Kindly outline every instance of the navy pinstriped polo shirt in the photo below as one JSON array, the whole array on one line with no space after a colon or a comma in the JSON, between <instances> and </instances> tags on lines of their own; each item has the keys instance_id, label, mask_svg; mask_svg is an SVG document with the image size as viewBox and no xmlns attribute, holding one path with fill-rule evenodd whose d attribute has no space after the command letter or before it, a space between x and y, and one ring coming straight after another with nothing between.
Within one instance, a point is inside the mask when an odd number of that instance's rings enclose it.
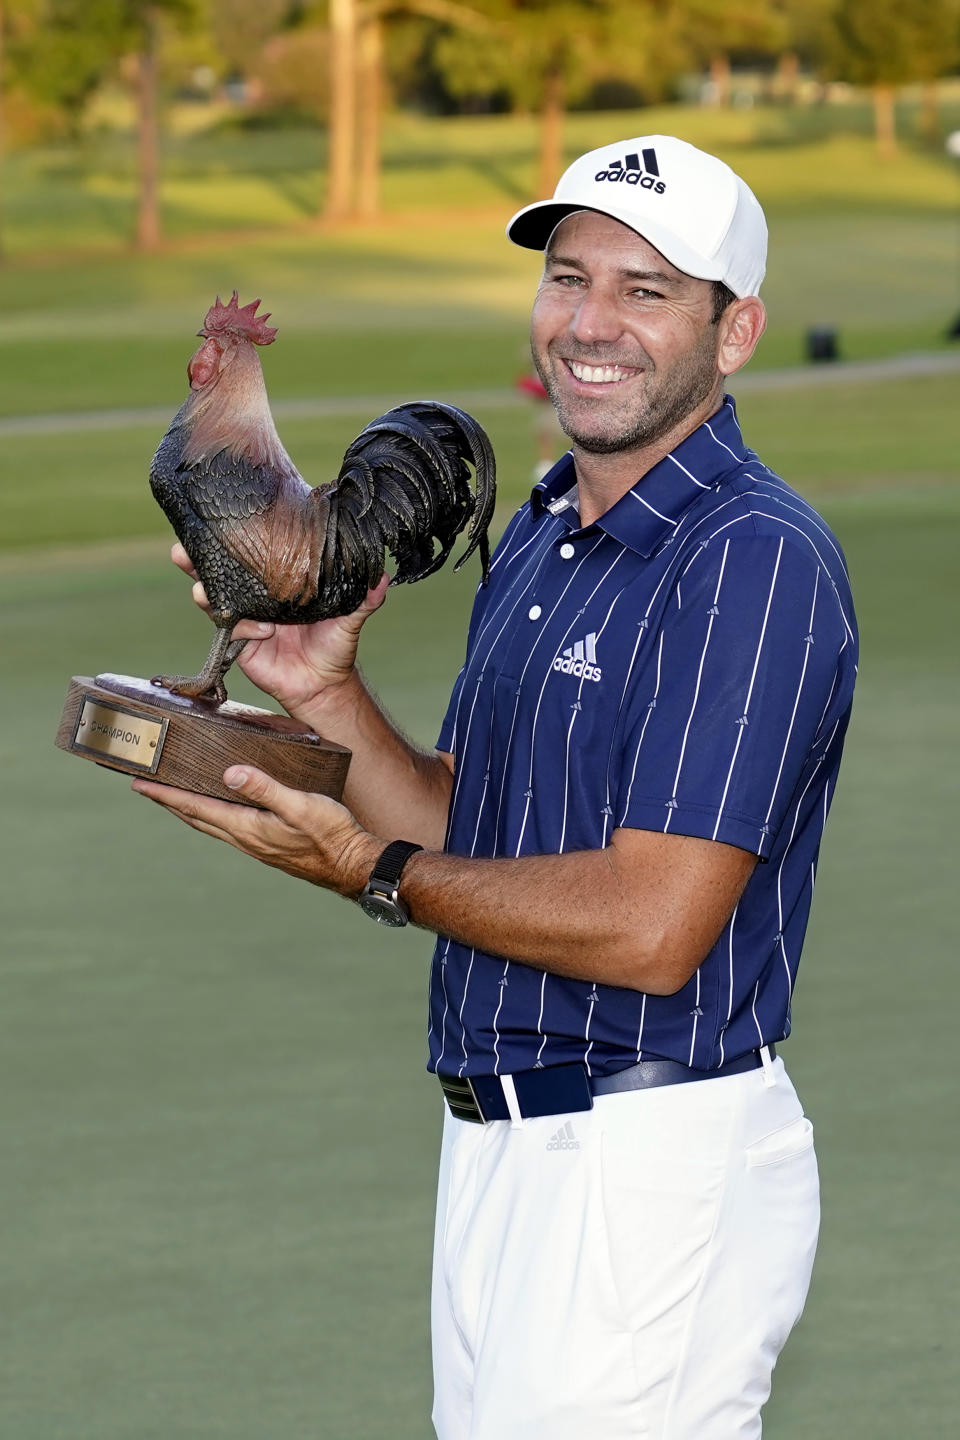
<instances>
[{"instance_id":1,"label":"navy pinstriped polo shirt","mask_svg":"<svg viewBox=\"0 0 960 1440\"><path fill-rule=\"evenodd\" d=\"M430 1068L453 1075L500 1073L583 1060L592 1074L608 1074L646 1057L665 1057L706 1069L789 1034L791 998L814 885L822 829L833 795L856 675L857 633L845 563L837 542L817 512L745 447L731 398L593 525L580 529L572 457L561 459L510 523L473 609L467 652L437 744L457 761L446 849L463 856L504 857L603 848L619 826L714 838L761 857L726 929L687 985L669 998L557 976L439 938L431 972Z\"/></svg>"}]
</instances>

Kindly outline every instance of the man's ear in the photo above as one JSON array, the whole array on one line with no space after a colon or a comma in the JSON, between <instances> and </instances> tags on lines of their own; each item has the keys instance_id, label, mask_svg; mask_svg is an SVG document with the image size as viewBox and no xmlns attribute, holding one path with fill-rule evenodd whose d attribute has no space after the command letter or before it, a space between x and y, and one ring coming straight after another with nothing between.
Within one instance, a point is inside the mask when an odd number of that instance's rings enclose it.
<instances>
[{"instance_id":1,"label":"man's ear","mask_svg":"<svg viewBox=\"0 0 960 1440\"><path fill-rule=\"evenodd\" d=\"M718 346L718 369L725 377L735 373L749 361L766 327L766 312L762 301L757 296L740 298L730 303L717 323L720 332Z\"/></svg>"}]
</instances>

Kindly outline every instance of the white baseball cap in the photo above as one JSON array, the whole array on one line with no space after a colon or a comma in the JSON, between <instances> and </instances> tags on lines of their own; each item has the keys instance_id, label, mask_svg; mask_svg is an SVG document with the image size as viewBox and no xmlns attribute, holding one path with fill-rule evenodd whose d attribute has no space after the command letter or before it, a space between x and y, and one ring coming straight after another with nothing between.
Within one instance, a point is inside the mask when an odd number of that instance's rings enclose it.
<instances>
[{"instance_id":1,"label":"white baseball cap","mask_svg":"<svg viewBox=\"0 0 960 1440\"><path fill-rule=\"evenodd\" d=\"M517 246L544 251L559 221L576 212L589 210L610 216L638 232L680 270L694 277L724 282L737 297L757 294L766 270L767 228L762 208L745 182L726 163L673 136L651 135L615 143L583 155L568 168L557 185L553 199L528 205L512 217L506 233Z\"/></svg>"}]
</instances>

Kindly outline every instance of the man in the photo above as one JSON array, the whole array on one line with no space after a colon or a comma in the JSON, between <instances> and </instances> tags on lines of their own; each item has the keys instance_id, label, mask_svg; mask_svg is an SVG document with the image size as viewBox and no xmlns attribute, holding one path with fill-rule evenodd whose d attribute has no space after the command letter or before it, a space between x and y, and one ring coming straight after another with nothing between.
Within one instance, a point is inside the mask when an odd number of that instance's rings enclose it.
<instances>
[{"instance_id":1,"label":"man","mask_svg":"<svg viewBox=\"0 0 960 1440\"><path fill-rule=\"evenodd\" d=\"M785 1036L825 816L833 794L856 672L856 629L842 554L822 519L745 447L724 382L750 359L764 328L765 219L749 188L721 162L672 137L646 136L585 155L565 173L553 198L516 214L507 232L516 243L547 252L532 317L532 355L572 447L510 523L474 607L465 659L435 753L417 752L375 705L355 667L358 632L384 598L384 581L355 615L309 628L248 627L244 671L297 717L354 749L346 806L290 791L246 767L227 772L228 784L269 808L258 812L134 782L196 827L267 863L438 933L431 986L431 1063L447 1094L434 1263L435 1426L440 1440L730 1439L757 1436L776 1358L805 1301L819 1221L813 1136L774 1045Z\"/></svg>"}]
</instances>

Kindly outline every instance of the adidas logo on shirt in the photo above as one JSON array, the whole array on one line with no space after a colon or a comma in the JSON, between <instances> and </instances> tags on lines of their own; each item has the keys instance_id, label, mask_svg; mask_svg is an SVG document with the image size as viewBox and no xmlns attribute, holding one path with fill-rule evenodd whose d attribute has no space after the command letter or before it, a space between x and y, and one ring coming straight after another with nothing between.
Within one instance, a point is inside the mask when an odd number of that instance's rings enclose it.
<instances>
[{"instance_id":1,"label":"adidas logo on shirt","mask_svg":"<svg viewBox=\"0 0 960 1440\"><path fill-rule=\"evenodd\" d=\"M576 1150L580 1149L580 1142L576 1140L571 1122L567 1121L552 1137L546 1145L546 1151Z\"/></svg>"},{"instance_id":2,"label":"adidas logo on shirt","mask_svg":"<svg viewBox=\"0 0 960 1440\"><path fill-rule=\"evenodd\" d=\"M606 181L634 185L661 194L665 192L665 182L659 178L660 174L655 149L646 148L641 151L642 159L635 153L629 154L623 159L614 160L607 169L599 171L594 177L597 182Z\"/></svg>"},{"instance_id":3,"label":"adidas logo on shirt","mask_svg":"<svg viewBox=\"0 0 960 1440\"><path fill-rule=\"evenodd\" d=\"M555 658L553 668L559 672L587 680L599 682L603 672L596 662L596 633L589 633L583 641L578 641Z\"/></svg>"}]
</instances>

